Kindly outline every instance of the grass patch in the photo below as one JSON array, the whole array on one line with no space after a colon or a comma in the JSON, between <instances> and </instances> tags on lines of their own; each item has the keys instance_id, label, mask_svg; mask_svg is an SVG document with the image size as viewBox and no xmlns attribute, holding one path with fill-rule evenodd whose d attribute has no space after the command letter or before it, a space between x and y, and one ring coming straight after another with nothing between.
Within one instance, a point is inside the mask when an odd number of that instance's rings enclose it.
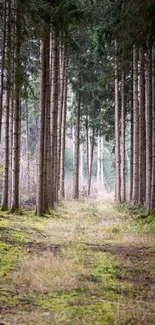
<instances>
[{"instance_id":1,"label":"grass patch","mask_svg":"<svg viewBox=\"0 0 155 325\"><path fill-rule=\"evenodd\" d=\"M124 212L124 213L129 215L131 216L143 214L147 214L148 212L148 211L144 205L142 205L131 203L123 203L121 204L115 204L114 207L116 210L116 211L120 212Z\"/></svg>"},{"instance_id":2,"label":"grass patch","mask_svg":"<svg viewBox=\"0 0 155 325\"><path fill-rule=\"evenodd\" d=\"M155 217L146 213L144 214L143 214L135 216L132 222L132 226L131 226L133 231L137 233L149 233L147 234L155 233Z\"/></svg>"},{"instance_id":3,"label":"grass patch","mask_svg":"<svg viewBox=\"0 0 155 325\"><path fill-rule=\"evenodd\" d=\"M30 210L23 210L23 215L8 215L7 211L0 215L0 231L2 247L0 244L0 257L4 267L1 275L0 290L1 295L0 304L1 313L0 320L3 323L28 324L67 325L153 325L155 317L154 312L155 294L154 275L155 255L154 222L154 218L149 216L143 207L132 205L122 205L118 207L106 204L99 200L95 201L90 200L82 202L63 202L53 211L49 211L45 217L39 217Z\"/></svg>"},{"instance_id":4,"label":"grass patch","mask_svg":"<svg viewBox=\"0 0 155 325\"><path fill-rule=\"evenodd\" d=\"M21 253L20 249L11 245L8 244L0 241L0 277L4 277L8 275L8 273L15 265L15 264Z\"/></svg>"}]
</instances>

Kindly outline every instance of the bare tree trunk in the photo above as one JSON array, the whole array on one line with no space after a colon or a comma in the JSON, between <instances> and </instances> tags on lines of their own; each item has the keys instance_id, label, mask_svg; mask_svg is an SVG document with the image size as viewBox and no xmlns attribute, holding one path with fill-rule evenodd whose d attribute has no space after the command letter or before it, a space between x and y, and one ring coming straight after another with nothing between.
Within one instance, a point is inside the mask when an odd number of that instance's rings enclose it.
<instances>
[{"instance_id":1,"label":"bare tree trunk","mask_svg":"<svg viewBox=\"0 0 155 325\"><path fill-rule=\"evenodd\" d=\"M73 184L73 198L75 199L79 199L79 144L80 126L80 114L81 100L80 91L79 94L78 103L76 113L75 131L75 148L74 163L74 167Z\"/></svg>"},{"instance_id":2,"label":"bare tree trunk","mask_svg":"<svg viewBox=\"0 0 155 325\"><path fill-rule=\"evenodd\" d=\"M80 188L82 189L84 183L83 168L83 154L84 150L83 141L80 146Z\"/></svg>"},{"instance_id":3,"label":"bare tree trunk","mask_svg":"<svg viewBox=\"0 0 155 325\"><path fill-rule=\"evenodd\" d=\"M13 155L12 176L12 195L11 212L13 212L17 209L19 208L19 181L20 159L20 101L21 79L21 59L20 61L21 49L21 2L20 0L16 0L16 38L15 59L15 104L13 120Z\"/></svg>"},{"instance_id":4,"label":"bare tree trunk","mask_svg":"<svg viewBox=\"0 0 155 325\"><path fill-rule=\"evenodd\" d=\"M46 81L45 92L46 90L45 97L45 125L44 144L44 194L43 192L44 200L44 210L47 211L49 207L49 174L50 154L50 93L50 63L49 59L50 53L50 34L47 30L46 41L46 54L45 52L46 58Z\"/></svg>"},{"instance_id":5,"label":"bare tree trunk","mask_svg":"<svg viewBox=\"0 0 155 325\"><path fill-rule=\"evenodd\" d=\"M151 197L150 210L154 215L155 213L155 44L153 45L152 56L152 171L151 188Z\"/></svg>"},{"instance_id":6,"label":"bare tree trunk","mask_svg":"<svg viewBox=\"0 0 155 325\"><path fill-rule=\"evenodd\" d=\"M117 64L117 60L116 58L115 67L115 201L118 203L122 202L121 201L121 194L120 177L120 146L119 127L119 104L118 85L118 71ZM117 55L117 41L115 41L115 51Z\"/></svg>"},{"instance_id":7,"label":"bare tree trunk","mask_svg":"<svg viewBox=\"0 0 155 325\"><path fill-rule=\"evenodd\" d=\"M51 170L51 185L52 183L51 192L51 197L50 204L53 208L57 200L57 130L58 110L58 101L59 81L59 77L58 79L59 73L59 53L58 42L56 38L54 36L53 41L53 62L52 67L53 65L52 74L52 85L51 102L52 106L51 115L52 113L51 120Z\"/></svg>"},{"instance_id":8,"label":"bare tree trunk","mask_svg":"<svg viewBox=\"0 0 155 325\"><path fill-rule=\"evenodd\" d=\"M0 75L1 80L0 85L1 83L0 94L0 142L1 140L1 135L2 119L3 104L3 100L4 84L4 72L5 56L6 39L6 16L7 2L8 1L4 0L4 8L3 25L3 31L2 40L1 57L1 77Z\"/></svg>"},{"instance_id":9,"label":"bare tree trunk","mask_svg":"<svg viewBox=\"0 0 155 325\"><path fill-rule=\"evenodd\" d=\"M100 146L100 136L98 132L97 143L97 187L99 192L100 186L100 175L101 177L100 172L101 170L100 169L101 165L100 167L101 163L100 165L101 160L100 153L101 153Z\"/></svg>"},{"instance_id":10,"label":"bare tree trunk","mask_svg":"<svg viewBox=\"0 0 155 325\"><path fill-rule=\"evenodd\" d=\"M88 190L88 196L90 196L91 188L92 176L93 162L94 150L95 134L95 129L93 126L92 139L91 144L91 148L90 163L89 177Z\"/></svg>"},{"instance_id":11,"label":"bare tree trunk","mask_svg":"<svg viewBox=\"0 0 155 325\"><path fill-rule=\"evenodd\" d=\"M12 168L13 154L12 150L13 146L13 119L14 103L14 89L12 84L11 95L11 102L9 122L9 143L10 141L9 150L9 163L10 161L9 168L9 207L11 206L12 198Z\"/></svg>"},{"instance_id":12,"label":"bare tree trunk","mask_svg":"<svg viewBox=\"0 0 155 325\"><path fill-rule=\"evenodd\" d=\"M105 186L104 181L104 139L102 135L101 140L101 178L102 190L103 190Z\"/></svg>"},{"instance_id":13,"label":"bare tree trunk","mask_svg":"<svg viewBox=\"0 0 155 325\"><path fill-rule=\"evenodd\" d=\"M9 203L8 201L9 197L9 119L10 107L11 87L11 75L10 71L11 61L11 4L9 0L8 5L8 13L7 32L7 51L6 55L7 59L7 72L6 91L6 101L5 120L5 151L4 170L3 188L2 199L2 209L8 209Z\"/></svg>"},{"instance_id":14,"label":"bare tree trunk","mask_svg":"<svg viewBox=\"0 0 155 325\"><path fill-rule=\"evenodd\" d=\"M148 44L147 54L146 75L146 204L148 208L149 210L150 208L151 188L152 168L152 53L151 46L152 45Z\"/></svg>"},{"instance_id":15,"label":"bare tree trunk","mask_svg":"<svg viewBox=\"0 0 155 325\"><path fill-rule=\"evenodd\" d=\"M29 118L28 105L28 101L27 97L25 101L26 113L26 144L27 160L27 184L28 194L30 190L30 157L29 142Z\"/></svg>"},{"instance_id":16,"label":"bare tree trunk","mask_svg":"<svg viewBox=\"0 0 155 325\"><path fill-rule=\"evenodd\" d=\"M139 103L140 104L139 111L139 197L138 202L142 204L145 202L145 189L146 183L145 185L146 179L146 143L145 138L146 140L145 129L145 84L144 65L144 54L143 49L140 49L139 54L139 58L140 64L139 62L140 68L139 66L140 71L139 82L139 90L140 94Z\"/></svg>"},{"instance_id":17,"label":"bare tree trunk","mask_svg":"<svg viewBox=\"0 0 155 325\"><path fill-rule=\"evenodd\" d=\"M138 97L138 55L136 47L134 45L133 50L133 195L132 199L134 202L138 202L139 184L139 116Z\"/></svg>"},{"instance_id":18,"label":"bare tree trunk","mask_svg":"<svg viewBox=\"0 0 155 325\"><path fill-rule=\"evenodd\" d=\"M65 50L63 46L61 48L61 58L60 75L60 99L59 103L60 103L59 107L58 122L58 151L57 155L58 163L58 173L57 177L58 177L57 181L58 185L58 190L60 190L60 184L61 170L60 172L61 166L61 159L62 149L61 151L62 143L62 131L63 115L64 91L66 74L65 69L66 71L66 65Z\"/></svg>"},{"instance_id":19,"label":"bare tree trunk","mask_svg":"<svg viewBox=\"0 0 155 325\"><path fill-rule=\"evenodd\" d=\"M44 206L44 150L45 142L44 144L45 128L45 111L46 91L46 27L44 24L44 33L43 38L41 42L41 67L40 88L40 122L39 143L39 166L38 185L37 202L36 209L36 213L40 215L41 216L43 215L45 211Z\"/></svg>"},{"instance_id":20,"label":"bare tree trunk","mask_svg":"<svg viewBox=\"0 0 155 325\"><path fill-rule=\"evenodd\" d=\"M60 184L60 189L61 195L64 199L65 195L65 159L65 153L66 135L66 121L67 103L67 92L68 88L67 81L67 69L68 61L66 56L65 61L65 76L64 93L63 107L62 118L62 131L61 150L61 163L60 168L61 170L60 175L61 173Z\"/></svg>"},{"instance_id":21,"label":"bare tree trunk","mask_svg":"<svg viewBox=\"0 0 155 325\"><path fill-rule=\"evenodd\" d=\"M122 94L121 103L121 143L122 147L121 154L121 202L125 202L126 200L126 187L125 166L126 162L125 155L125 75L123 70L122 75L122 83L121 96Z\"/></svg>"},{"instance_id":22,"label":"bare tree trunk","mask_svg":"<svg viewBox=\"0 0 155 325\"><path fill-rule=\"evenodd\" d=\"M131 133L130 142L130 183L129 194L129 198L130 202L132 201L133 193L133 95L132 93L131 106L131 111L130 115L131 113L130 122L130 135Z\"/></svg>"},{"instance_id":23,"label":"bare tree trunk","mask_svg":"<svg viewBox=\"0 0 155 325\"><path fill-rule=\"evenodd\" d=\"M86 178L87 176L87 192L88 194L89 182L89 167L90 163L89 162L89 132L88 117L88 112L86 115L86 151L87 165L86 170L87 168L86 174L87 174Z\"/></svg>"}]
</instances>

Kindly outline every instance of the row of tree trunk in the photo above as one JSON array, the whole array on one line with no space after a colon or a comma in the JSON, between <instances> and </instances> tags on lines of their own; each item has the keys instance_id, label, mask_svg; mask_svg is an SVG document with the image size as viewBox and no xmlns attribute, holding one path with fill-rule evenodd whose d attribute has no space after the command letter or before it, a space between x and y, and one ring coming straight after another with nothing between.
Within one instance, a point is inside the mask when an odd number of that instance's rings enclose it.
<instances>
[{"instance_id":1,"label":"row of tree trunk","mask_svg":"<svg viewBox=\"0 0 155 325\"><path fill-rule=\"evenodd\" d=\"M65 44L54 31L50 34L50 29L46 22L42 21L41 59L40 94L40 119L39 142L38 175L38 187L36 211L39 215L43 215L48 208L53 207L58 200L59 192L64 197L64 170L65 148L66 113L67 91L67 68L68 62ZM20 163L21 122L21 115L22 91L24 84L22 73L23 57L23 51L24 47L22 33L23 29L22 10L22 0L17 0L13 1L5 0L3 8L2 48L1 49L1 66L0 111L0 132L1 134L2 116L4 124L4 169L3 182L2 209L6 209L11 208L11 213L19 208L19 185Z\"/></svg>"},{"instance_id":2,"label":"row of tree trunk","mask_svg":"<svg viewBox=\"0 0 155 325\"><path fill-rule=\"evenodd\" d=\"M40 115L39 160L39 165L38 170L39 174L38 183L38 190L36 211L39 215L43 215L49 208L53 208L58 201L59 195L64 196L64 170L65 148L66 111L67 95L67 62L68 62L65 45L59 41L58 35L53 32L51 36L48 27L45 22L43 27L44 33L41 43L41 70L40 93Z\"/></svg>"},{"instance_id":3,"label":"row of tree trunk","mask_svg":"<svg viewBox=\"0 0 155 325\"><path fill-rule=\"evenodd\" d=\"M124 202L127 200L135 203L146 204L147 208L151 211L155 208L155 112L155 47L149 42L148 42L145 50L141 48L139 49L134 45L133 50L132 71L122 72L121 78L118 77L118 62L115 63L115 198L116 202ZM130 162L130 183L128 187L128 195L126 195L127 180L126 179L126 137L125 132L126 126L127 106L129 102L126 92L127 74L130 73L132 85L132 94L130 100L131 131Z\"/></svg>"}]
</instances>

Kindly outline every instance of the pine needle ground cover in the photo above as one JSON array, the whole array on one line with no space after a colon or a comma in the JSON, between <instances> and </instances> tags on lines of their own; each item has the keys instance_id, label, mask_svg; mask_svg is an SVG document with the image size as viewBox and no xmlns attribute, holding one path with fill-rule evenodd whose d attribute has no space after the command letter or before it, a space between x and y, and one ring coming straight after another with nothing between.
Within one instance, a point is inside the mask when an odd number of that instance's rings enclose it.
<instances>
[{"instance_id":1,"label":"pine needle ground cover","mask_svg":"<svg viewBox=\"0 0 155 325\"><path fill-rule=\"evenodd\" d=\"M155 222L153 217L147 215L146 211L132 205L118 206L104 204L100 201L90 202L92 201L80 202L69 201L61 203L55 212L50 213L43 218L37 217L30 211L26 210L19 214L9 215L5 212L1 212L0 217L0 323L4 325L22 324L79 325L154 325L155 316Z\"/></svg>"}]
</instances>

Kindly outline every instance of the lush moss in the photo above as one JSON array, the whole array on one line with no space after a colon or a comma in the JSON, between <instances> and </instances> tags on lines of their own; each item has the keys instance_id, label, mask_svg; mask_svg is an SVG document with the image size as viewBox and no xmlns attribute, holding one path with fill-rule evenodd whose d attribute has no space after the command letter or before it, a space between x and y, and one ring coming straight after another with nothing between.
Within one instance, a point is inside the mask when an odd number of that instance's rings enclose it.
<instances>
[{"instance_id":1,"label":"lush moss","mask_svg":"<svg viewBox=\"0 0 155 325\"><path fill-rule=\"evenodd\" d=\"M114 324L114 316L115 308L114 304L107 301L99 301L94 297L86 296L84 293L76 291L70 292L63 292L61 290L54 294L40 295L24 298L19 298L19 301L23 301L31 303L36 303L44 308L51 310L57 315L57 322L62 325L68 324L70 325L75 324L79 324L80 321L84 320L86 324L93 325L110 325Z\"/></svg>"},{"instance_id":2,"label":"lush moss","mask_svg":"<svg viewBox=\"0 0 155 325\"><path fill-rule=\"evenodd\" d=\"M121 204L115 204L114 207L118 212L123 212L127 214L128 213L130 215L137 215L141 214L148 213L148 212L145 206L143 205L131 203L123 203Z\"/></svg>"},{"instance_id":3,"label":"lush moss","mask_svg":"<svg viewBox=\"0 0 155 325\"><path fill-rule=\"evenodd\" d=\"M15 264L21 253L21 250L18 248L11 245L7 243L5 243L1 241L0 244L0 276L7 276L7 275L11 268L15 266Z\"/></svg>"},{"instance_id":4,"label":"lush moss","mask_svg":"<svg viewBox=\"0 0 155 325\"><path fill-rule=\"evenodd\" d=\"M135 217L134 218L132 221L131 226L131 230L138 233L140 232L149 233L155 233L155 217L151 215L147 214L143 214Z\"/></svg>"}]
</instances>

